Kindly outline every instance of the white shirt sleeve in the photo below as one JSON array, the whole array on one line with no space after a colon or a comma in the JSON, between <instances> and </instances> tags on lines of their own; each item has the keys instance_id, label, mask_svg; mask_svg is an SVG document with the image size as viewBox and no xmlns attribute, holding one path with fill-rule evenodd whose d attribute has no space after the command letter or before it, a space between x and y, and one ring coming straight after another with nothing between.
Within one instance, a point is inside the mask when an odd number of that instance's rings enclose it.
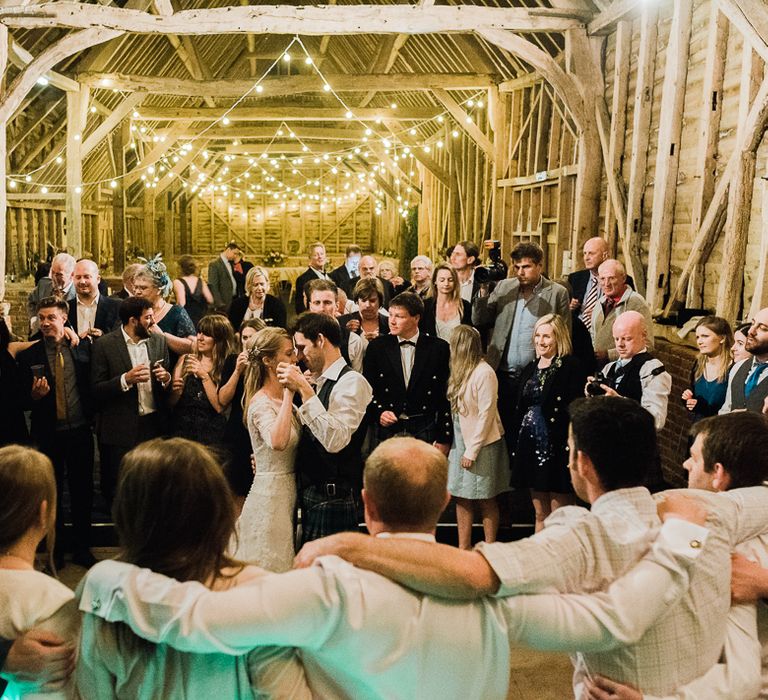
<instances>
[{"instance_id":1,"label":"white shirt sleeve","mask_svg":"<svg viewBox=\"0 0 768 700\"><path fill-rule=\"evenodd\" d=\"M672 379L669 373L665 371L654 375L652 371L661 366L660 361L654 359L645 363L640 371L640 378L642 389L641 404L654 418L656 429L661 430L665 425L668 407L668 400L672 385Z\"/></svg>"},{"instance_id":2,"label":"white shirt sleeve","mask_svg":"<svg viewBox=\"0 0 768 700\"><path fill-rule=\"evenodd\" d=\"M606 651L621 645L634 644L661 615L677 602L688 589L689 581L688 569L701 553L708 531L704 528L673 517L665 522L649 553L622 577L613 582L607 590L591 594L546 594L511 597L502 601L510 624L510 639L538 649L569 651Z\"/></svg>"},{"instance_id":3,"label":"white shirt sleeve","mask_svg":"<svg viewBox=\"0 0 768 700\"><path fill-rule=\"evenodd\" d=\"M198 582L180 582L151 571L116 561L100 562L87 573L80 601L80 609L112 622L119 621L127 623L137 635L156 643L166 643L181 651L201 653L220 653L240 655L262 645L320 648L338 624L343 613L337 575L326 570L321 561L315 566L282 574L269 574L227 591L213 592Z\"/></svg>"},{"instance_id":4,"label":"white shirt sleeve","mask_svg":"<svg viewBox=\"0 0 768 700\"><path fill-rule=\"evenodd\" d=\"M323 447L330 453L337 453L347 445L365 417L367 407L372 397L371 386L359 372L348 372L340 377L331 393L327 411L317 396L313 396L299 408L298 413L302 424L307 426Z\"/></svg>"},{"instance_id":5,"label":"white shirt sleeve","mask_svg":"<svg viewBox=\"0 0 768 700\"><path fill-rule=\"evenodd\" d=\"M363 362L363 358L366 347L366 343L364 343L363 338L355 333L350 333L349 338L348 348L350 359L350 365L357 373L362 373Z\"/></svg>"}]
</instances>

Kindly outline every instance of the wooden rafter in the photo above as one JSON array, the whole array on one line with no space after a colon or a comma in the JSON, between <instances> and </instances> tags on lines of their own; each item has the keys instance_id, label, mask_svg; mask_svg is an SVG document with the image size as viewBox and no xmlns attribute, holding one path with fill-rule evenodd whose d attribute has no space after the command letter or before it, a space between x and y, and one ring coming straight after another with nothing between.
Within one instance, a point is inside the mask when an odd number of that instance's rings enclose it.
<instances>
[{"instance_id":1,"label":"wooden rafter","mask_svg":"<svg viewBox=\"0 0 768 700\"><path fill-rule=\"evenodd\" d=\"M351 121L342 107L326 108L305 107L287 104L279 107L239 107L229 111L223 108L212 109L208 108L189 108L145 107L141 112L142 118L151 121L219 121L226 115L231 122L240 121L271 121L286 122L312 120L319 121ZM430 107L392 108L366 108L354 110L354 118L359 121L391 120L398 121L418 121L431 119L441 114L442 110Z\"/></svg>"},{"instance_id":2,"label":"wooden rafter","mask_svg":"<svg viewBox=\"0 0 768 700\"><path fill-rule=\"evenodd\" d=\"M81 150L81 156L84 160L94 148L105 139L108 134L119 125L121 121L131 113L134 109L138 107L146 96L144 93L137 92L127 96L101 124L84 140Z\"/></svg>"},{"instance_id":3,"label":"wooden rafter","mask_svg":"<svg viewBox=\"0 0 768 700\"><path fill-rule=\"evenodd\" d=\"M185 10L164 17L140 11L63 1L19 8L0 8L0 21L10 27L60 27L74 29L103 28L145 34L181 34L192 35L258 33L315 35L329 35L372 33L396 33L411 34L445 32L466 32L484 28L528 32L559 32L579 26L592 15L544 8L503 8L472 6L358 5L351 13L348 6L325 5L321 6L266 5Z\"/></svg>"},{"instance_id":4,"label":"wooden rafter","mask_svg":"<svg viewBox=\"0 0 768 700\"><path fill-rule=\"evenodd\" d=\"M441 88L435 88L432 91L435 96L454 118L459 125L469 136L484 152L489 159L493 160L495 156L493 144L489 138L483 132L465 111L450 95L447 91Z\"/></svg>"},{"instance_id":5,"label":"wooden rafter","mask_svg":"<svg viewBox=\"0 0 768 700\"><path fill-rule=\"evenodd\" d=\"M615 0L588 23L587 28L589 34L598 34L610 32L620 22L631 18L632 15L636 13L637 9L643 4L644 0Z\"/></svg>"},{"instance_id":6,"label":"wooden rafter","mask_svg":"<svg viewBox=\"0 0 768 700\"><path fill-rule=\"evenodd\" d=\"M95 88L109 88L127 92L138 91L167 95L188 96L201 94L205 91L212 96L238 98L254 89L254 80L196 80L140 75L129 75L109 73L78 73L77 81ZM389 91L426 91L438 88L453 90L486 89L495 83L495 76L490 74L472 73L458 74L440 73L389 74L380 72L372 74L325 74L326 82L337 92L359 92L362 84L376 92ZM323 92L325 83L318 75L293 75L287 76L268 77L260 82L263 92L258 95L264 97L284 96L305 92Z\"/></svg>"}]
</instances>

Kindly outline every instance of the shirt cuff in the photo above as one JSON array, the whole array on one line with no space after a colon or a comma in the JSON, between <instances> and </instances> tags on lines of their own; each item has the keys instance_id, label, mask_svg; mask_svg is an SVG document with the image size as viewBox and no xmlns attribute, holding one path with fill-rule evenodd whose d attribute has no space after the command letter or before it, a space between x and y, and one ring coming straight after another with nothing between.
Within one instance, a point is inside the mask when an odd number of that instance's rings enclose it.
<instances>
[{"instance_id":1,"label":"shirt cuff","mask_svg":"<svg viewBox=\"0 0 768 700\"><path fill-rule=\"evenodd\" d=\"M325 408L317 395L313 395L299 407L298 412L299 417L303 425L308 425L317 417L327 412Z\"/></svg>"},{"instance_id":2,"label":"shirt cuff","mask_svg":"<svg viewBox=\"0 0 768 700\"><path fill-rule=\"evenodd\" d=\"M126 377L126 373L123 373L120 377L120 382L122 391L125 392L129 391L131 387L127 384Z\"/></svg>"}]
</instances>

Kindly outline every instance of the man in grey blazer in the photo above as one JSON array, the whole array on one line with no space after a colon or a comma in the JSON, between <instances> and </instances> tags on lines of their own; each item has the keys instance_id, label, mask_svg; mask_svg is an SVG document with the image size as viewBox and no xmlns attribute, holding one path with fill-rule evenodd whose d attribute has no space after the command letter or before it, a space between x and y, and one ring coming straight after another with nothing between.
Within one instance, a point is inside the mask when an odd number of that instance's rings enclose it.
<instances>
[{"instance_id":1,"label":"man in grey blazer","mask_svg":"<svg viewBox=\"0 0 768 700\"><path fill-rule=\"evenodd\" d=\"M496 370L499 380L498 406L508 446L513 449L516 444L518 429L514 422L520 375L525 366L535 359L533 336L534 327L539 318L551 313L558 315L570 333L571 323L570 301L568 291L562 286L543 277L543 250L534 242L520 242L512 249L511 256L515 277L500 281L489 295L487 285L482 285L473 303L472 321L475 326L493 325L486 360Z\"/></svg>"},{"instance_id":2,"label":"man in grey blazer","mask_svg":"<svg viewBox=\"0 0 768 700\"><path fill-rule=\"evenodd\" d=\"M227 314L231 303L236 293L236 283L233 271L232 263L239 248L238 244L233 241L227 245L218 258L210 262L208 268L208 277L207 282L214 299L214 307L217 312Z\"/></svg>"},{"instance_id":3,"label":"man in grey blazer","mask_svg":"<svg viewBox=\"0 0 768 700\"><path fill-rule=\"evenodd\" d=\"M171 375L168 370L169 354L164 335L150 332L154 322L152 306L148 300L138 297L130 297L121 303L120 312L121 327L97 339L93 347L91 373L92 392L97 412L96 422L101 464L101 491L111 509L120 465L124 455L139 443L163 435L166 427L166 392L171 382Z\"/></svg>"}]
</instances>

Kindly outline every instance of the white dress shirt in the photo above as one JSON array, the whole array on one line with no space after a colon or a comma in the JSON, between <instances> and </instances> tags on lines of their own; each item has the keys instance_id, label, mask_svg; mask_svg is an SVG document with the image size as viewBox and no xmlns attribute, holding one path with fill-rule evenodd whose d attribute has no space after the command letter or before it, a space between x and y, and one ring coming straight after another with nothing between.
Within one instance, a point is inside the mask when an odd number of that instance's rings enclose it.
<instances>
[{"instance_id":1,"label":"white dress shirt","mask_svg":"<svg viewBox=\"0 0 768 700\"><path fill-rule=\"evenodd\" d=\"M101 561L87 574L80 603L81 610L111 621L126 621L136 633L154 642L165 643L181 651L243 653L258 645L298 646L310 686L317 697L366 699L457 698L506 699L509 679L509 637L519 636L536 638L536 622L525 619L533 604L548 612L556 602L558 614L548 615L547 633L559 625L560 612L566 615L585 643L609 644L611 629L621 632L626 618L637 618L640 624L650 624L648 617L662 613L672 598L679 597L689 584L686 570L701 553L706 530L680 521L665 528L649 559L638 564L640 575L625 578L626 587L617 581L609 592L592 597L589 609L583 595L522 597L520 611L506 601L483 598L471 601L448 600L414 592L372 572L356 568L334 556L319 558L311 568L261 577L251 586L214 594L197 582L182 583L118 561ZM635 605L641 589L654 597L647 607ZM429 535L395 534L390 536L434 540ZM620 614L610 614L613 605Z\"/></svg>"},{"instance_id":2,"label":"white dress shirt","mask_svg":"<svg viewBox=\"0 0 768 700\"><path fill-rule=\"evenodd\" d=\"M656 695L663 695L704 674L719 660L724 645L727 615L730 608L730 553L737 544L760 534L768 527L768 488L756 487L715 494L699 491L687 492L703 500L708 511L709 539L693 573L690 589L681 601L632 644L611 651L579 654L575 660L574 689L579 698L584 675L598 673ZM591 511L573 505L558 509L546 521L544 530L527 540L511 543L479 544L478 548L502 581L498 596L553 590L563 592L602 590L608 583L625 573L646 550L659 525L655 501L646 489L639 487L608 492L593 502Z\"/></svg>"},{"instance_id":3,"label":"white dress shirt","mask_svg":"<svg viewBox=\"0 0 768 700\"><path fill-rule=\"evenodd\" d=\"M460 282L460 295L462 299L470 303L472 302L472 293L474 282L474 268L473 268L467 280Z\"/></svg>"},{"instance_id":4,"label":"white dress shirt","mask_svg":"<svg viewBox=\"0 0 768 700\"><path fill-rule=\"evenodd\" d=\"M100 297L98 291L91 304L85 304L78 295L76 298L77 322L78 333L82 333L95 327L95 320L98 302Z\"/></svg>"},{"instance_id":5,"label":"white dress shirt","mask_svg":"<svg viewBox=\"0 0 768 700\"><path fill-rule=\"evenodd\" d=\"M302 424L307 426L323 447L330 453L337 453L349 444L353 434L360 426L372 397L372 390L366 379L357 371L351 371L338 378L346 363L342 356L324 371L317 380L316 391L319 392L324 382L328 379L337 381L330 395L327 411L317 395L310 398L297 411Z\"/></svg>"},{"instance_id":6,"label":"white dress shirt","mask_svg":"<svg viewBox=\"0 0 768 700\"><path fill-rule=\"evenodd\" d=\"M126 344L131 361L132 367L143 364L151 368L148 352L148 339L143 339L136 342L125 332L124 327L121 326L121 331ZM139 415L146 415L156 411L157 409L152 389L151 380L144 382L139 382L135 385L137 389L138 393ZM125 392L129 391L132 387L127 383L125 373L120 376L121 389Z\"/></svg>"},{"instance_id":7,"label":"white dress shirt","mask_svg":"<svg viewBox=\"0 0 768 700\"><path fill-rule=\"evenodd\" d=\"M728 381L726 395L724 402L717 414L725 414L731 412L732 394L732 385L735 375L745 362L750 362L753 367L757 362L756 358L752 357L753 358L747 358L734 364L728 375ZM758 385L768 378L768 371L763 371L758 378Z\"/></svg>"},{"instance_id":8,"label":"white dress shirt","mask_svg":"<svg viewBox=\"0 0 768 700\"><path fill-rule=\"evenodd\" d=\"M348 350L350 361L350 365L355 372L362 373L363 357L367 344L361 336L355 333L349 333Z\"/></svg>"},{"instance_id":9,"label":"white dress shirt","mask_svg":"<svg viewBox=\"0 0 768 700\"><path fill-rule=\"evenodd\" d=\"M415 360L415 354L416 350L415 345L417 342L420 334L418 330L411 338L402 338L398 337L398 341L402 368L405 385L407 387L409 382ZM414 345L402 344L406 342L413 342Z\"/></svg>"}]
</instances>

